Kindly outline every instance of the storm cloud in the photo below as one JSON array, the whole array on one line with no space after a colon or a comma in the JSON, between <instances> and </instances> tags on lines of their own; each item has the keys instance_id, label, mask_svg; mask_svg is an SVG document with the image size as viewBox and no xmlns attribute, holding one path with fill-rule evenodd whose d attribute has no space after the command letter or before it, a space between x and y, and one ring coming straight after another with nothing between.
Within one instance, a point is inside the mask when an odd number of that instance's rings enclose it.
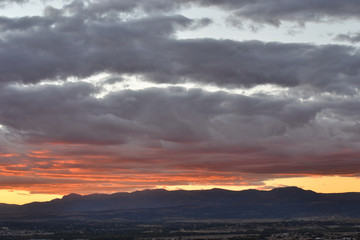
<instances>
[{"instance_id":1,"label":"storm cloud","mask_svg":"<svg viewBox=\"0 0 360 240\"><path fill-rule=\"evenodd\" d=\"M334 151L334 158L339 158L344 147L357 156L359 124L356 122L360 114L356 108L358 100L328 101L321 99L304 103L294 98L286 98L270 96L246 96L221 92L210 93L199 89L188 90L178 87L164 88L152 88L141 90L124 90L111 93L101 98L93 97L97 90L92 85L83 83L70 83L62 86L45 85L37 87L19 88L12 87L3 89L0 95L0 122L14 135L18 136L29 144L79 144L92 145L96 148L104 146L122 146L124 157L128 159L135 147L137 153L144 151L144 163L134 161L137 167L154 159L170 157L169 163L178 165L185 169L193 169L206 158L206 169L218 168L224 162L224 171L236 169L240 173L259 173L263 174L284 173L328 172L321 169L325 156ZM349 159L343 159L341 164L351 163L349 169L354 169L354 159L348 155ZM280 161L275 168L263 166L267 161ZM327 163L326 168L338 167L339 162ZM149 157L147 148L155 148Z\"/></svg>"},{"instance_id":2,"label":"storm cloud","mask_svg":"<svg viewBox=\"0 0 360 240\"><path fill-rule=\"evenodd\" d=\"M351 43L355 43L360 42L360 33L350 33L346 34L340 34L335 37L335 40L342 41L350 42Z\"/></svg>"},{"instance_id":3,"label":"storm cloud","mask_svg":"<svg viewBox=\"0 0 360 240\"><path fill-rule=\"evenodd\" d=\"M221 92L213 93L208 93L198 89L187 90L177 87L165 89L153 88L138 91L126 90L111 93L102 98L95 98L92 94L97 91L92 85L83 83L73 83L60 86L48 86L21 88L11 87L2 89L0 96L0 123L11 128L22 134L29 141L42 142L67 142L93 144L121 144L137 138L148 138L152 140L161 140L181 143L186 142L216 141L216 137L210 135L220 129L219 134L234 135L232 141L248 141L252 138L277 136L285 134L287 127L300 127L305 125L315 118L316 114L322 110L318 104L303 104L295 99L285 99L270 97L250 97L239 95L232 95ZM261 122L268 122L269 126L257 127ZM228 130L228 133L222 133L221 126Z\"/></svg>"},{"instance_id":4,"label":"storm cloud","mask_svg":"<svg viewBox=\"0 0 360 240\"><path fill-rule=\"evenodd\" d=\"M217 7L226 11L229 13L229 18L239 22L245 20L249 20L258 23L279 26L284 22L295 22L302 25L308 22L316 22L337 21L347 19L359 19L358 13L360 10L360 5L358 1L354 0L346 0L342 1L336 0L306 0L302 1L292 0L209 0L177 0L173 1L159 0L152 0L148 1L142 0L133 1L125 0L121 1L111 0L103 1L91 1L90 4L85 4L81 1L75 1L67 5L67 9L74 11L82 11L83 13L97 15L119 12L125 12L140 11L147 14L169 12L184 8L188 8L192 6L213 7Z\"/></svg>"},{"instance_id":5,"label":"storm cloud","mask_svg":"<svg viewBox=\"0 0 360 240\"><path fill-rule=\"evenodd\" d=\"M240 41L223 38L179 38L178 33L185 31L196 31L215 24L216 18L211 16L195 18L182 15L184 9L210 7L227 13L227 19L238 23L244 21L280 27L286 22L297 23L306 28L306 23L358 19L359 5L357 1L314 0L300 1L291 0L213 1L192 0L180 1L154 0L106 0L102 1L64 1L62 7L47 6L40 16L0 17L0 172L1 188L15 187L38 192L52 192L50 186L61 185L60 193L127 190L172 185L185 185L193 183L208 185L262 185L264 180L287 176L328 175L357 175L360 170L360 125L359 121L360 53L356 45L271 42L255 40ZM358 37L355 33L335 37L339 40L355 43ZM0 1L5 6L9 1Z\"/></svg>"},{"instance_id":6,"label":"storm cloud","mask_svg":"<svg viewBox=\"0 0 360 240\"><path fill-rule=\"evenodd\" d=\"M36 83L46 80L65 80L70 77L88 77L101 72L141 75L145 80L160 83L174 83L191 82L209 84L225 87L252 87L262 84L272 84L284 87L311 86L317 91L337 92L343 94L355 94L359 86L357 79L359 75L360 55L357 49L353 47L337 45L327 45L321 46L297 43L286 44L280 43L265 43L257 41L242 42L227 40L201 39L175 39L176 31L192 28L205 20L193 20L180 15L160 16L147 16L136 19L124 21L123 19L93 18L91 14L83 16L76 14L72 16L52 15L41 17L27 17L15 19L0 18L0 27L4 32L0 44L0 82L4 84L16 82L21 83Z\"/></svg>"},{"instance_id":7,"label":"storm cloud","mask_svg":"<svg viewBox=\"0 0 360 240\"><path fill-rule=\"evenodd\" d=\"M244 20L249 20L257 23L278 26L285 22L294 22L303 25L309 22L318 22L337 21L347 19L358 19L359 17L358 13L360 9L360 3L355 0L346 0L342 1L336 0L305 0L301 1L295 0L233 0L194 0L194 2L203 6L215 6L231 12L229 19L239 24Z\"/></svg>"}]
</instances>

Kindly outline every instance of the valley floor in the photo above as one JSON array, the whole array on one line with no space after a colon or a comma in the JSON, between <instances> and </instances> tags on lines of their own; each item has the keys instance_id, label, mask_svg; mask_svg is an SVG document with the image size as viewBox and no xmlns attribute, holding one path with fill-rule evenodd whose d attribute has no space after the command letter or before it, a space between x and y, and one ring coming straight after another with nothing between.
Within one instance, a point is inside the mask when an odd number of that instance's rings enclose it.
<instances>
[{"instance_id":1,"label":"valley floor","mask_svg":"<svg viewBox=\"0 0 360 240\"><path fill-rule=\"evenodd\" d=\"M282 239L293 240L323 240L330 239L351 240L360 239L360 220L356 219L308 219L304 220L293 220L289 221L275 220L249 220L245 221L237 220L227 220L221 221L217 220L199 221L179 221L150 223L114 221L87 221L49 222L45 221L37 222L26 221L4 222L0 223L0 239L8 240L13 239L35 240L36 239L52 239L56 240L65 239L126 239L149 240L173 240L218 239L245 240L258 239L277 240Z\"/></svg>"}]
</instances>

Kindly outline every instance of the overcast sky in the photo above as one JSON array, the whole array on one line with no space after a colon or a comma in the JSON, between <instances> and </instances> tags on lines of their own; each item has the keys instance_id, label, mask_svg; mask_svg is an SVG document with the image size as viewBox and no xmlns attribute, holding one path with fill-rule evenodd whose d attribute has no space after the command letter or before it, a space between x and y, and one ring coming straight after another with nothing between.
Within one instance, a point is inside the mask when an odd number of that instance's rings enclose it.
<instances>
[{"instance_id":1,"label":"overcast sky","mask_svg":"<svg viewBox=\"0 0 360 240\"><path fill-rule=\"evenodd\" d=\"M127 191L161 187L175 188L189 185L201 188L205 186L270 188L277 185L266 185L265 181L290 177L331 176L358 177L360 170L360 56L359 47L360 0L122 0L52 1L0 0L0 189L26 190L35 193L55 193L59 194Z\"/></svg>"}]
</instances>

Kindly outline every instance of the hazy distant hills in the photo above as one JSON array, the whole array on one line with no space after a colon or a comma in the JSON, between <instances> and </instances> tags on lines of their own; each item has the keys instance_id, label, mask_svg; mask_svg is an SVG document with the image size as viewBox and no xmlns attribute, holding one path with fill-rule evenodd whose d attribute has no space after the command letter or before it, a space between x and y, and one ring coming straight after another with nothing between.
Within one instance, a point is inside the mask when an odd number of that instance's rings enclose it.
<instances>
[{"instance_id":1,"label":"hazy distant hills","mask_svg":"<svg viewBox=\"0 0 360 240\"><path fill-rule=\"evenodd\" d=\"M91 220L112 219L142 221L200 219L250 219L279 218L284 219L314 217L360 217L360 193L322 194L293 187L275 189L268 191L249 190L241 191L230 191L219 189L192 191L185 191L147 190L130 193L100 194L95 194L83 196L75 194L71 194L48 202L38 202L22 205L12 205L0 204L0 217L4 219L67 219L71 218Z\"/></svg>"}]
</instances>

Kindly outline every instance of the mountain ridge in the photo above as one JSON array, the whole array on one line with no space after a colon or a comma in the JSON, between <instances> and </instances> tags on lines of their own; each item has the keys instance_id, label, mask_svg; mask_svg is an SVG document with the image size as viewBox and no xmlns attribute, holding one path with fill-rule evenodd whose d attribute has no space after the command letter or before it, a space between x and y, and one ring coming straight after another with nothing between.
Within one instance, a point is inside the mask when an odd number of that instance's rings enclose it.
<instances>
[{"instance_id":1,"label":"mountain ridge","mask_svg":"<svg viewBox=\"0 0 360 240\"><path fill-rule=\"evenodd\" d=\"M44 216L67 215L84 215L97 218L118 218L130 220L137 220L174 218L197 219L231 219L235 218L244 219L279 218L283 219L309 217L329 217L333 216L348 217L360 217L360 193L320 193L295 187L275 188L269 191L259 190L252 190L234 191L222 189L198 190L179 190L171 191L160 189L137 191L130 193L96 194L82 195L73 193L47 202L35 202L22 205L7 205L0 204L0 218L15 216L24 217L40 215Z\"/></svg>"}]
</instances>

